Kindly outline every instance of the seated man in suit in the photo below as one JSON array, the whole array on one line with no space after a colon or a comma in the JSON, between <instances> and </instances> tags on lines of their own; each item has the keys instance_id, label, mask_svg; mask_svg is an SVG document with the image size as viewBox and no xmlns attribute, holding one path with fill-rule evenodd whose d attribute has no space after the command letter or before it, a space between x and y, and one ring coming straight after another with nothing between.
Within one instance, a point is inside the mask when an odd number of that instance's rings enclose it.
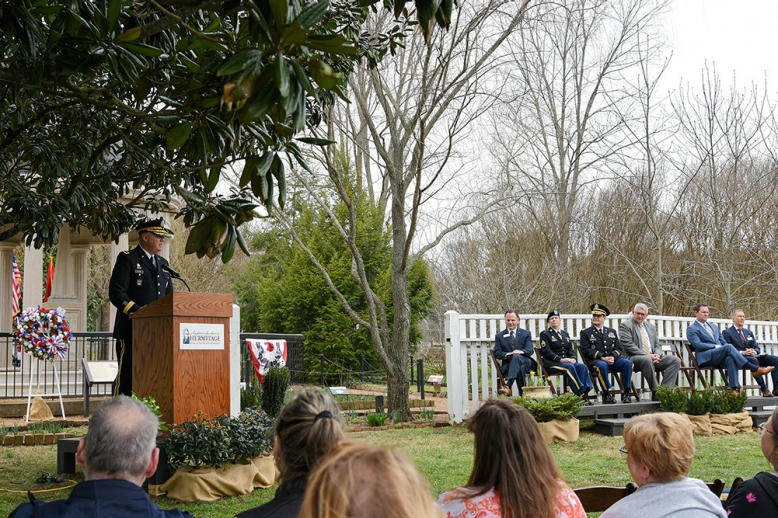
<instances>
[{"instance_id":1,"label":"seated man in suit","mask_svg":"<svg viewBox=\"0 0 778 518\"><path fill-rule=\"evenodd\" d=\"M627 356L632 362L635 370L640 371L647 382L652 395L652 400L657 401L657 383L656 372L662 372L662 385L667 388L676 387L678 374L681 364L680 358L670 355L663 355L658 340L656 329L650 322L646 321L648 314L648 307L642 303L638 303L633 308L632 317L622 322L619 327L619 338Z\"/></svg>"},{"instance_id":2,"label":"seated man in suit","mask_svg":"<svg viewBox=\"0 0 778 518\"><path fill-rule=\"evenodd\" d=\"M603 325L606 317L610 312L604 305L595 303L590 306L592 313L592 326L581 331L579 335L580 339L579 345L581 352L589 367L596 375L601 385L604 389L602 395L603 403L612 404L617 402L610 393L611 385L609 378L610 369L621 373L624 386L624 392L621 402L630 403L631 399L629 392L631 388L632 362L625 357L624 350L618 339L616 331Z\"/></svg>"},{"instance_id":3,"label":"seated man in suit","mask_svg":"<svg viewBox=\"0 0 778 518\"><path fill-rule=\"evenodd\" d=\"M744 356L756 359L760 367L771 367L775 368L778 364L778 356L762 353L753 333L749 330L744 328L745 316L743 310L735 309L731 314L731 319L734 325L726 329L722 332L722 336L727 342L733 346ZM763 376L754 376L759 386L764 397L770 397L777 395L778 387L778 370L774 370L771 374L773 385L773 392L769 390L766 382Z\"/></svg>"},{"instance_id":4,"label":"seated man in suit","mask_svg":"<svg viewBox=\"0 0 778 518\"><path fill-rule=\"evenodd\" d=\"M694 308L696 321L686 329L686 336L694 351L698 364L702 367L710 366L726 368L730 388L737 393L741 392L738 377L738 369L747 369L751 370L753 376L761 376L773 371L775 367L759 367L756 358L744 356L735 348L724 340L718 327L707 322L709 315L709 307L705 304L697 304Z\"/></svg>"},{"instance_id":5,"label":"seated man in suit","mask_svg":"<svg viewBox=\"0 0 778 518\"><path fill-rule=\"evenodd\" d=\"M559 311L553 310L547 316L548 328L540 333L540 350L544 367L549 373L562 372L568 377L569 384L573 392L582 397L588 406L594 404L588 400L588 393L593 388L587 365L578 362L568 333L561 329L561 317Z\"/></svg>"},{"instance_id":6,"label":"seated man in suit","mask_svg":"<svg viewBox=\"0 0 778 518\"><path fill-rule=\"evenodd\" d=\"M537 369L537 364L533 358L534 348L530 331L518 328L520 319L516 310L509 310L505 312L506 329L496 335L493 351L496 358L501 360L501 370L506 380L507 387L499 389L500 394L510 395L513 382L518 381L519 394L522 394L521 387L525 385L525 375Z\"/></svg>"}]
</instances>

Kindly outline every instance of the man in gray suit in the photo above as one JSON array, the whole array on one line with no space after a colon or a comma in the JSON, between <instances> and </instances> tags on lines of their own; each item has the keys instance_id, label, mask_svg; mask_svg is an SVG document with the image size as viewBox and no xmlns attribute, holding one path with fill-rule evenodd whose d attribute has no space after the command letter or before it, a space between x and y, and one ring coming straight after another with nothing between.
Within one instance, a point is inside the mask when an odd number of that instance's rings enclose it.
<instances>
[{"instance_id":1,"label":"man in gray suit","mask_svg":"<svg viewBox=\"0 0 778 518\"><path fill-rule=\"evenodd\" d=\"M631 317L620 324L618 331L621 343L634 366L634 371L640 371L647 382L652 393L652 400L657 401L657 381L656 372L662 372L662 385L668 389L676 386L678 374L681 364L680 358L672 355L662 355L662 349L658 342L657 332L653 324L645 320L648 315L648 308L644 303L639 303L634 306Z\"/></svg>"}]
</instances>

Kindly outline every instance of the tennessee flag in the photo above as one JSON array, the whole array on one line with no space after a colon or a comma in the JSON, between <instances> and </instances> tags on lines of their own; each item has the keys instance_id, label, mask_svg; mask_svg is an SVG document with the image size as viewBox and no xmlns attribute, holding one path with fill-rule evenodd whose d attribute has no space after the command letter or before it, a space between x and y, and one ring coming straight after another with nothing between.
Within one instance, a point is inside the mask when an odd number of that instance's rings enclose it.
<instances>
[{"instance_id":1,"label":"tennessee flag","mask_svg":"<svg viewBox=\"0 0 778 518\"><path fill-rule=\"evenodd\" d=\"M15 254L12 254L12 310L14 319L20 312L21 287L22 279L15 256Z\"/></svg>"},{"instance_id":2,"label":"tennessee flag","mask_svg":"<svg viewBox=\"0 0 778 518\"><path fill-rule=\"evenodd\" d=\"M53 257L49 255L49 262L47 270L46 284L45 293L43 300L44 303L47 302L51 294L54 276L54 266Z\"/></svg>"}]
</instances>

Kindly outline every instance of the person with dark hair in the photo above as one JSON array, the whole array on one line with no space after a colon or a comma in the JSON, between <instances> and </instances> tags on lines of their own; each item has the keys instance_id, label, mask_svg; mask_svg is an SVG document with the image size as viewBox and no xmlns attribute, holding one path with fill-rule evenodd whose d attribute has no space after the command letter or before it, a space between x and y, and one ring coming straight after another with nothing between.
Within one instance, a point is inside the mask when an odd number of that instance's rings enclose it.
<instances>
[{"instance_id":1,"label":"person with dark hair","mask_svg":"<svg viewBox=\"0 0 778 518\"><path fill-rule=\"evenodd\" d=\"M602 401L606 404L612 404L617 403L610 392L611 386L609 375L611 370L621 373L624 392L621 399L623 403L631 403L630 389L633 364L626 356L615 329L604 326L605 318L611 313L605 305L594 303L590 307L592 314L592 326L580 331L579 336L579 349L588 366L596 376L602 388Z\"/></svg>"},{"instance_id":2,"label":"person with dark hair","mask_svg":"<svg viewBox=\"0 0 778 518\"><path fill-rule=\"evenodd\" d=\"M87 434L80 439L75 459L84 471L84 480L74 487L68 499L49 502L42 502L31 496L31 503L21 504L8 518L47 517L121 517L184 518L192 515L176 510L162 511L155 505L141 487L147 477L155 474L159 459L159 450L156 445L159 422L157 417L142 403L124 396L117 396L101 403L90 420Z\"/></svg>"},{"instance_id":3,"label":"person with dark hair","mask_svg":"<svg viewBox=\"0 0 778 518\"><path fill-rule=\"evenodd\" d=\"M513 382L518 382L519 395L522 393L521 387L525 386L525 379L526 375L537 369L537 364L533 358L534 350L531 334L528 330L518 328L520 319L516 310L511 309L505 312L506 329L496 335L493 350L494 356L501 361L501 371L506 381L506 387L502 387L499 392L504 395L510 395Z\"/></svg>"},{"instance_id":4,"label":"person with dark hair","mask_svg":"<svg viewBox=\"0 0 778 518\"><path fill-rule=\"evenodd\" d=\"M515 518L585 518L586 514L578 498L570 487L563 481L559 470L536 422L526 409L506 399L487 400L468 420L468 429L474 433L474 465L466 487L452 490L442 494L437 502L447 518L465 518L469 517L490 518L506 517Z\"/></svg>"},{"instance_id":5,"label":"person with dark hair","mask_svg":"<svg viewBox=\"0 0 778 518\"><path fill-rule=\"evenodd\" d=\"M741 369L749 369L755 378L774 371L774 367L760 367L756 358L742 355L739 351L724 339L718 327L707 322L709 315L709 307L705 304L697 304L694 308L696 320L686 329L686 337L693 349L698 364L702 367L712 366L724 368L727 373L729 387L736 393L740 393L740 385L737 372Z\"/></svg>"},{"instance_id":6,"label":"person with dark hair","mask_svg":"<svg viewBox=\"0 0 778 518\"><path fill-rule=\"evenodd\" d=\"M138 233L138 245L134 249L122 252L117 257L109 283L109 300L118 309L112 336L116 339L116 349L119 367L115 385L115 394L132 395L132 324L130 315L142 307L159 299L173 291L172 277L167 269L169 261L158 255L164 247L165 238L172 237L173 233L165 227L162 219L143 221L135 229Z\"/></svg>"},{"instance_id":7,"label":"person with dark hair","mask_svg":"<svg viewBox=\"0 0 778 518\"><path fill-rule=\"evenodd\" d=\"M767 422L760 425L761 441L761 449L764 456L772 468L772 472L760 472L751 479L745 481L737 487L731 497L727 510L729 518L773 518L778 516L778 408L776 408Z\"/></svg>"},{"instance_id":8,"label":"person with dark hair","mask_svg":"<svg viewBox=\"0 0 778 518\"><path fill-rule=\"evenodd\" d=\"M744 311L740 309L736 309L731 312L730 318L734 324L722 332L722 337L745 357L756 360L757 364L761 367L772 367L774 368L778 366L778 356L773 355L761 350L753 332L745 328L744 325L746 319ZM764 377L755 375L754 378L760 388L763 397L772 397L778 395L770 391ZM778 391L778 371L774 370L770 373L773 383L773 391Z\"/></svg>"},{"instance_id":9,"label":"person with dark hair","mask_svg":"<svg viewBox=\"0 0 778 518\"><path fill-rule=\"evenodd\" d=\"M561 317L559 311L553 310L547 316L548 328L540 333L540 351L545 369L550 373L564 373L567 377L569 385L574 393L582 398L588 406L593 404L588 398L588 394L593 387L588 368L585 364L578 362L569 334L561 328Z\"/></svg>"},{"instance_id":10,"label":"person with dark hair","mask_svg":"<svg viewBox=\"0 0 778 518\"><path fill-rule=\"evenodd\" d=\"M281 410L276 420L274 428L275 434L273 454L280 473L281 482L273 499L265 504L238 514L236 518L295 518L299 515L305 490L310 474L326 454L339 442L345 438L344 425L337 402L330 395L323 392L303 390Z\"/></svg>"},{"instance_id":11,"label":"person with dark hair","mask_svg":"<svg viewBox=\"0 0 778 518\"><path fill-rule=\"evenodd\" d=\"M633 518L638 512L641 518L669 518L673 517L696 518L726 518L726 513L719 498L701 480L688 477L695 451L693 431L688 417L675 413L660 412L651 414L645 414L631 418L625 426L623 436L626 445L620 450L626 454L626 461L631 477L639 487L637 491L615 503L602 514L600 518Z\"/></svg>"},{"instance_id":12,"label":"person with dark hair","mask_svg":"<svg viewBox=\"0 0 778 518\"><path fill-rule=\"evenodd\" d=\"M396 450L353 441L343 441L334 447L311 475L299 518L441 518L432 500L428 484L414 464Z\"/></svg>"}]
</instances>

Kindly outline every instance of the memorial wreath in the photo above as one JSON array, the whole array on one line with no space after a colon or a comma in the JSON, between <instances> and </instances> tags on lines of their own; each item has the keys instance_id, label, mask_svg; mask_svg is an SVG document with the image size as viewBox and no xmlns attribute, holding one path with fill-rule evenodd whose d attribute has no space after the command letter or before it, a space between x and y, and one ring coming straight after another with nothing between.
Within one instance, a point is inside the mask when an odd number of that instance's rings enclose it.
<instances>
[{"instance_id":1,"label":"memorial wreath","mask_svg":"<svg viewBox=\"0 0 778 518\"><path fill-rule=\"evenodd\" d=\"M35 308L29 307L18 316L14 333L14 341L16 345L33 356L41 360L48 360L57 357L64 360L72 334L65 318L65 310L60 307L56 309L49 309L39 306Z\"/></svg>"}]
</instances>

